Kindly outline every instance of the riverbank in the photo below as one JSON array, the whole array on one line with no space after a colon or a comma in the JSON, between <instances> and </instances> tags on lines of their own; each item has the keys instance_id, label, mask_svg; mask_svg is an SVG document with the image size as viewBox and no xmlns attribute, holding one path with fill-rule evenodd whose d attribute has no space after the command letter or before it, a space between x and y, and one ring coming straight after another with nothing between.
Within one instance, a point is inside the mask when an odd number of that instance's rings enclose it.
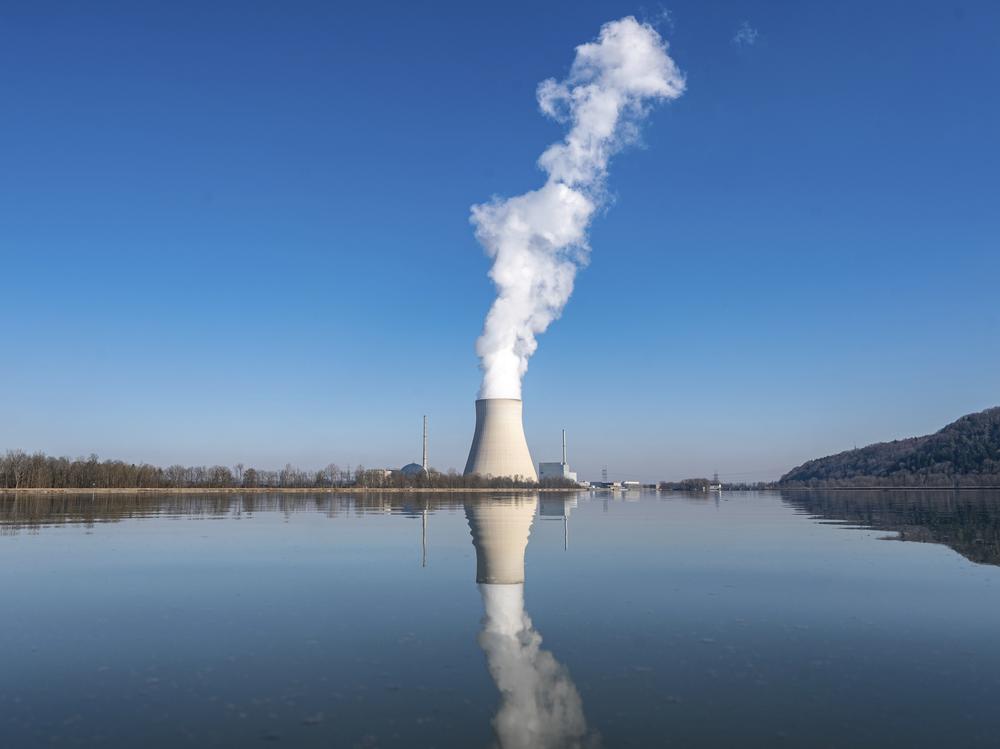
<instances>
[{"instance_id":1,"label":"riverbank","mask_svg":"<svg viewBox=\"0 0 1000 749\"><path fill-rule=\"evenodd\" d=\"M909 486L905 485L891 486L857 486L853 487L837 486L784 486L780 485L775 488L784 491L844 491L848 492L859 491L956 491L983 490L1000 490L1000 485L992 485L976 486L972 485L950 486Z\"/></svg>"},{"instance_id":2,"label":"riverbank","mask_svg":"<svg viewBox=\"0 0 1000 749\"><path fill-rule=\"evenodd\" d=\"M231 487L209 488L155 488L145 487L123 488L32 488L0 489L0 494L108 494L212 494L285 493L326 494L359 494L454 493L574 493L586 490L582 488L471 488L432 488L426 487L410 488L346 487L263 487L241 488Z\"/></svg>"}]
</instances>

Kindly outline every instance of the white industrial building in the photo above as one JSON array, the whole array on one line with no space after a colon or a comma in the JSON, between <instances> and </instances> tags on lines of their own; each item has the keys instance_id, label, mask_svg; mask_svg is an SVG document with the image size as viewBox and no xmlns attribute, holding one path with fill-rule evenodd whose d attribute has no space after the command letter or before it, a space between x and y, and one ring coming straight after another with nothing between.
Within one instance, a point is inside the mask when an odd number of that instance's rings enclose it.
<instances>
[{"instance_id":1,"label":"white industrial building","mask_svg":"<svg viewBox=\"0 0 1000 749\"><path fill-rule=\"evenodd\" d=\"M574 482L578 481L576 472L570 471L568 464L561 462L544 462L539 464L539 476L540 480L551 479L566 479Z\"/></svg>"},{"instance_id":2,"label":"white industrial building","mask_svg":"<svg viewBox=\"0 0 1000 749\"><path fill-rule=\"evenodd\" d=\"M562 479L577 482L577 473L570 470L567 460L566 432L562 430L562 462L543 462L539 464L539 480L552 479Z\"/></svg>"}]
</instances>

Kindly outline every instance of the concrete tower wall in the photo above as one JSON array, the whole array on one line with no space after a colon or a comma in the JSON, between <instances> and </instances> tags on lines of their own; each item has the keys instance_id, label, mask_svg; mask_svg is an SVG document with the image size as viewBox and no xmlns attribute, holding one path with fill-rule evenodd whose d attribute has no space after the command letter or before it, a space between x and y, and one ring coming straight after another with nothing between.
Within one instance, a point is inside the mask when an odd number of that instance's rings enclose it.
<instances>
[{"instance_id":1,"label":"concrete tower wall","mask_svg":"<svg viewBox=\"0 0 1000 749\"><path fill-rule=\"evenodd\" d=\"M476 426L472 445L464 473L498 477L519 477L537 482L537 475L527 445L522 422L522 400L496 398L476 400Z\"/></svg>"}]
</instances>

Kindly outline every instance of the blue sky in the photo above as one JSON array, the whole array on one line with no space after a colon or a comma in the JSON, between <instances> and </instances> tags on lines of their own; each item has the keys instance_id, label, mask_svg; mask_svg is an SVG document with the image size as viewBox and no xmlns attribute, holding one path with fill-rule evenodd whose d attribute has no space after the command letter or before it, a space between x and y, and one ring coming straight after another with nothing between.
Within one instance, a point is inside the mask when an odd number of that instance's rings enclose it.
<instances>
[{"instance_id":1,"label":"blue sky","mask_svg":"<svg viewBox=\"0 0 1000 749\"><path fill-rule=\"evenodd\" d=\"M659 7L604 2L448 4L105 3L95 6L36 2L6 4L0 26L0 242L3 336L0 358L0 447L155 462L394 466L419 457L420 416L431 415L432 465L462 469L471 436L479 374L473 345L494 294L467 216L471 204L540 186L537 157L563 130L538 113L533 93L541 79L565 76L576 45L594 38L602 23L626 15L660 18ZM643 145L616 156L609 179L613 200L591 229L592 258L561 318L543 335L524 382L526 429L535 460L557 459L560 427L569 429L571 462L582 474L659 479L712 473L735 479L772 478L803 460L874 441L930 432L964 413L1000 404L1000 145L999 6L994 3L677 3L660 27L689 85L683 97L658 109L645 123ZM733 41L744 22L757 32L752 44Z\"/></svg>"}]
</instances>

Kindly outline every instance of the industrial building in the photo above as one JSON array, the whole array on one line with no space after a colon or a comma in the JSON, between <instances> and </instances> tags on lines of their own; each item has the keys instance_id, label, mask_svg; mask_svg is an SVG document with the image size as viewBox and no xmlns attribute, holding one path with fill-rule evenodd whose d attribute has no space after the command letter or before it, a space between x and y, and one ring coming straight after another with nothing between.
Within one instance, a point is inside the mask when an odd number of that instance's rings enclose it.
<instances>
[{"instance_id":1,"label":"industrial building","mask_svg":"<svg viewBox=\"0 0 1000 749\"><path fill-rule=\"evenodd\" d=\"M540 480L553 479L562 479L576 482L578 481L576 472L571 472L567 460L566 430L562 429L562 462L544 462L539 464L539 476Z\"/></svg>"}]
</instances>

